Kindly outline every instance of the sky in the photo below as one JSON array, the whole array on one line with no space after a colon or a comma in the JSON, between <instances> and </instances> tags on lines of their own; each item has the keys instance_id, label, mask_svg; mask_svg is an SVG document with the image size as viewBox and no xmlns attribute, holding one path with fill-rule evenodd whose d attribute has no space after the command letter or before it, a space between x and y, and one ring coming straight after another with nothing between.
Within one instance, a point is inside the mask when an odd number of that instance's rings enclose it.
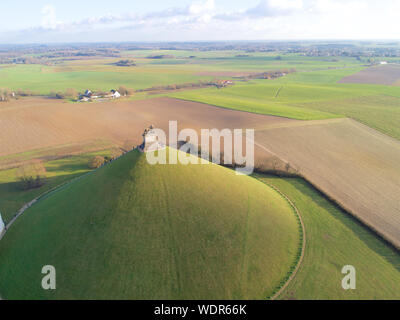
<instances>
[{"instance_id":1,"label":"sky","mask_svg":"<svg viewBox=\"0 0 400 320\"><path fill-rule=\"evenodd\" d=\"M255 40L356 39L400 39L400 0L230 0L76 0L63 1L53 0L14 0L1 3L0 36L0 43L45 43L68 42L117 42L132 41L136 42L181 41Z\"/></svg>"}]
</instances>

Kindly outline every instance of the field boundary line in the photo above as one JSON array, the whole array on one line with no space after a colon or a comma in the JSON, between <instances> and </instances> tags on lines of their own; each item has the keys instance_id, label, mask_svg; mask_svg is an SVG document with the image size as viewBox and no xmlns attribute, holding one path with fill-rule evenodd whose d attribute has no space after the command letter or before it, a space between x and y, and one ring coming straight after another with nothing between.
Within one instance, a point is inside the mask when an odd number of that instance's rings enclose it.
<instances>
[{"instance_id":1,"label":"field boundary line","mask_svg":"<svg viewBox=\"0 0 400 320\"><path fill-rule=\"evenodd\" d=\"M293 118L292 118L285 116L271 114L265 113L255 112L242 110L230 108L231 107L226 107L210 103L202 102L194 100L190 100L189 98L175 97L171 95L172 96L167 96L155 98L156 99L160 99L177 100L191 102L199 104L202 104L211 107L227 110L244 113L259 115L263 116L279 118L291 120L306 121L312 121L310 120L304 120ZM326 119L322 119L320 120L324 120Z\"/></svg>"},{"instance_id":2,"label":"field boundary line","mask_svg":"<svg viewBox=\"0 0 400 320\"><path fill-rule=\"evenodd\" d=\"M304 223L299 209L295 205L289 198L286 194L284 194L279 188L268 182L260 181L270 187L283 197L289 204L293 208L296 215L300 223L302 232L301 235L302 240L301 249L301 253L295 268L285 283L281 286L279 290L270 297L269 300L276 300L283 292L287 288L290 283L295 277L303 261L305 253L306 243L306 231Z\"/></svg>"}]
</instances>

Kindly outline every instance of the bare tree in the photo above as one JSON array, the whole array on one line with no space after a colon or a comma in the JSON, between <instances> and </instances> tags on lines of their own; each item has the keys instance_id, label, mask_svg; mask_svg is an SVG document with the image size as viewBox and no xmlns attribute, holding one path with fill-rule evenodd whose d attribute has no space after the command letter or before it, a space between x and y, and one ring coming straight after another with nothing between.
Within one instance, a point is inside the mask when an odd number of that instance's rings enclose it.
<instances>
[{"instance_id":1,"label":"bare tree","mask_svg":"<svg viewBox=\"0 0 400 320\"><path fill-rule=\"evenodd\" d=\"M78 97L78 93L77 90L76 90L72 88L67 88L65 93L65 97L69 99L76 99Z\"/></svg>"}]
</instances>

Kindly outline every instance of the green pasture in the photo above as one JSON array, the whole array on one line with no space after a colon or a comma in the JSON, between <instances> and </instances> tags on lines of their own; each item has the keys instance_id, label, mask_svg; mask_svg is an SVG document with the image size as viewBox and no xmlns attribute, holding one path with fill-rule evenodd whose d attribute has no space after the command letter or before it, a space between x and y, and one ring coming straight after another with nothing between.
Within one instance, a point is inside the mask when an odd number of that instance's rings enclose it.
<instances>
[{"instance_id":1,"label":"green pasture","mask_svg":"<svg viewBox=\"0 0 400 320\"><path fill-rule=\"evenodd\" d=\"M128 72L104 71L99 67L99 71L93 71L93 65L90 71L81 70L71 71L56 71L54 67L34 65L18 65L5 68L0 68L0 87L9 88L13 90L29 90L37 94L41 94L45 95L55 91L60 91L64 92L68 88L73 88L82 92L86 89L108 91L113 88L117 88L122 85L136 90L147 88L158 85L165 85L177 83L195 82L199 80L209 79L211 77L206 77L191 75L186 72L178 73L174 71L164 70L159 70L159 72L147 72L145 67L132 73Z\"/></svg>"},{"instance_id":2,"label":"green pasture","mask_svg":"<svg viewBox=\"0 0 400 320\"><path fill-rule=\"evenodd\" d=\"M290 198L300 211L305 225L307 243L303 262L296 276L279 298L284 299L372 299L400 299L400 253L389 245L347 213L343 211L329 201L304 180L296 178L280 178L262 175L257 175L258 179L271 184L277 187ZM341 283L344 276L341 272L344 265L353 265L356 270L356 290L343 290Z\"/></svg>"},{"instance_id":3,"label":"green pasture","mask_svg":"<svg viewBox=\"0 0 400 320\"><path fill-rule=\"evenodd\" d=\"M57 63L53 66L35 65L6 65L0 66L0 88L8 88L14 90L20 89L44 95L59 91L65 92L66 88L73 88L79 91L87 89L107 91L122 85L137 90L157 86L209 80L215 77L220 78L229 78L229 76L224 76L223 72L261 72L284 69L295 69L299 71L309 71L324 70L332 68L340 68L359 67L362 63L353 58L307 57L293 54L249 53L238 51L212 51L208 52L169 50L151 51L141 50L143 51L123 51L124 57L119 58L92 59L73 61L62 61L55 59ZM137 67L117 67L112 64L122 58L135 59ZM174 55L174 59L146 59L147 56L162 55ZM207 75L207 72L222 72L222 75ZM188 58L193 55L196 58Z\"/></svg>"},{"instance_id":4,"label":"green pasture","mask_svg":"<svg viewBox=\"0 0 400 320\"><path fill-rule=\"evenodd\" d=\"M328 119L338 117L350 117L393 137L400 138L400 88L395 86L352 84L340 84L336 82L345 76L357 72L360 68L350 68L348 69L293 73L274 80L255 80L248 82L238 82L232 87L221 89L214 88L180 92L170 94L170 96L181 99L200 102L222 107L238 110L285 117L302 120Z\"/></svg>"},{"instance_id":5,"label":"green pasture","mask_svg":"<svg viewBox=\"0 0 400 320\"><path fill-rule=\"evenodd\" d=\"M288 69L295 68L298 70L313 70L335 68L344 68L361 66L365 62L359 61L353 57L311 57L295 54L291 54L271 52L250 52L234 50L230 51L197 51L175 50L134 50L121 52L132 59L138 59L138 63L161 64L182 64L194 66L198 65L208 70L227 71L265 71L277 69ZM174 56L174 58L158 59L146 59L147 56L166 55Z\"/></svg>"}]
</instances>

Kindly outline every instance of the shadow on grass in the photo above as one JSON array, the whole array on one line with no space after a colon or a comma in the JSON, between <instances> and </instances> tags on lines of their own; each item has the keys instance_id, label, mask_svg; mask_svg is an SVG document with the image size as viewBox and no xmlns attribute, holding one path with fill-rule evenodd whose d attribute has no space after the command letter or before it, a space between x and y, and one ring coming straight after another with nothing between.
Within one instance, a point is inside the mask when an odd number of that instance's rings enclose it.
<instances>
[{"instance_id":1,"label":"shadow on grass","mask_svg":"<svg viewBox=\"0 0 400 320\"><path fill-rule=\"evenodd\" d=\"M51 164L46 164L46 170L48 173L57 172L64 172L68 174L72 174L74 172L84 171L89 170L88 166L89 160L94 156L92 155L83 155L77 156L71 155L73 156L67 156L56 160L57 164L57 165L52 166Z\"/></svg>"},{"instance_id":2,"label":"shadow on grass","mask_svg":"<svg viewBox=\"0 0 400 320\"><path fill-rule=\"evenodd\" d=\"M24 206L24 205L37 197L53 188L65 183L77 177L87 173L87 172L71 173L77 170L75 169L68 170L71 166L70 164L62 171L66 172L70 171L70 174L59 175L54 177L46 178L46 184L42 187L29 190L21 190L18 183L19 182L0 183L0 210L6 223L11 220L18 210ZM59 171L61 167L57 167L57 171Z\"/></svg>"}]
</instances>

